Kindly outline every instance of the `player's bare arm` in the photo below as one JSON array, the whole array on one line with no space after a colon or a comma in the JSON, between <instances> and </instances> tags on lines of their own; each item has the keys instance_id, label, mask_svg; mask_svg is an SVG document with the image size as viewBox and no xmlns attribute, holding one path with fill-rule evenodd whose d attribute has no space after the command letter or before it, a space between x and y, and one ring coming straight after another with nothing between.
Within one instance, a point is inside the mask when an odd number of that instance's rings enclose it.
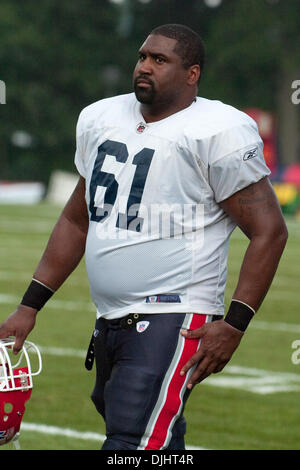
<instances>
[{"instance_id":1,"label":"player's bare arm","mask_svg":"<svg viewBox=\"0 0 300 470\"><path fill-rule=\"evenodd\" d=\"M48 242L47 246L35 272L33 277L55 291L57 290L76 267L80 261L85 251L85 244L88 227L88 216L85 201L85 181L81 176L74 191L65 207L54 228ZM0 339L11 335L16 337L14 352L17 353L22 346L24 341L34 326L36 321L37 309L20 304L17 308L0 326Z\"/></svg>"},{"instance_id":2,"label":"player's bare arm","mask_svg":"<svg viewBox=\"0 0 300 470\"><path fill-rule=\"evenodd\" d=\"M248 304L257 312L270 286L277 269L278 265L280 259L286 243L288 235L286 225L278 201L271 184L267 177L237 193L227 200L221 203L221 206L237 224L240 228L250 240L242 265L238 282L233 298L240 300Z\"/></svg>"},{"instance_id":3,"label":"player's bare arm","mask_svg":"<svg viewBox=\"0 0 300 470\"><path fill-rule=\"evenodd\" d=\"M224 211L234 220L250 241L243 260L238 281L233 298L248 305L256 312L260 306L271 284L287 240L287 230L278 201L267 177L238 192L220 204ZM219 320L205 325L198 330L181 332L188 339L201 338L201 344L198 351L185 365L182 370L182 375L196 364L198 364L188 383L188 388L192 388L195 384L200 382L212 373L220 372L232 356L241 341L243 333L223 320Z\"/></svg>"},{"instance_id":4,"label":"player's bare arm","mask_svg":"<svg viewBox=\"0 0 300 470\"><path fill-rule=\"evenodd\" d=\"M51 235L44 253L34 274L34 277L56 291L76 267L80 261L85 251L85 244L88 228L88 216L85 198L85 181L81 176L74 191L57 222Z\"/></svg>"}]
</instances>

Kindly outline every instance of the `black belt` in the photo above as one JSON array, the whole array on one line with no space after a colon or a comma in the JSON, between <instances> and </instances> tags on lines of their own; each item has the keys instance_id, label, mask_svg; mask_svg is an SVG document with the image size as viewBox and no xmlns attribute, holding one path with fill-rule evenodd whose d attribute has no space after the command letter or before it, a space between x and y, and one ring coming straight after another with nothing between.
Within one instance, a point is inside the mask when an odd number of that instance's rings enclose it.
<instances>
[{"instance_id":1,"label":"black belt","mask_svg":"<svg viewBox=\"0 0 300 470\"><path fill-rule=\"evenodd\" d=\"M137 322L141 321L144 316L144 314L132 313L119 319L109 320L103 319L107 326L111 325L115 325L123 329L129 329L133 327ZM86 357L85 362L85 366L87 370L91 370L93 366L94 360L94 332L91 338Z\"/></svg>"},{"instance_id":2,"label":"black belt","mask_svg":"<svg viewBox=\"0 0 300 470\"><path fill-rule=\"evenodd\" d=\"M120 319L120 327L124 329L128 329L134 326L137 322L141 321L144 316L144 314L132 313L127 316Z\"/></svg>"}]
</instances>

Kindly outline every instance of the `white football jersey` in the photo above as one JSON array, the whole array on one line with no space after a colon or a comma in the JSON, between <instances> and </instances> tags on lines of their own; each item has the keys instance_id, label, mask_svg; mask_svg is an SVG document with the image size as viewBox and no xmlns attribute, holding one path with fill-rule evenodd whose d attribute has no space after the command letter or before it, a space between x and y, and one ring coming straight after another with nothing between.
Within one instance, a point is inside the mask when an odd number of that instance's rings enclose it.
<instances>
[{"instance_id":1,"label":"white football jersey","mask_svg":"<svg viewBox=\"0 0 300 470\"><path fill-rule=\"evenodd\" d=\"M224 293L226 284L228 243L235 224L224 212L218 203L270 173L263 158L263 144L254 121L244 113L219 101L213 101L199 97L187 108L157 122L146 124L140 111L140 104L132 93L101 100L85 108L79 116L77 127L77 144L75 163L79 172L86 179L86 200L90 219L86 247L86 263L92 298L97 308L97 315L112 319L135 313L189 312L211 314L224 314Z\"/></svg>"}]
</instances>

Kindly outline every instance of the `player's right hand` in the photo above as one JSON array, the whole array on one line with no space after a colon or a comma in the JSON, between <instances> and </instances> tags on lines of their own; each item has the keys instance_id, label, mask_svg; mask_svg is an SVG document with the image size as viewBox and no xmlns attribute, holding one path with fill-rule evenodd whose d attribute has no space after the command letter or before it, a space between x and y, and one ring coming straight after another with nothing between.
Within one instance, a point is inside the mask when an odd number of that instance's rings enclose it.
<instances>
[{"instance_id":1,"label":"player's right hand","mask_svg":"<svg viewBox=\"0 0 300 470\"><path fill-rule=\"evenodd\" d=\"M15 336L15 343L13 349L13 353L16 354L20 351L22 347L24 342L28 335L35 326L37 310L23 305L19 305L16 310L3 321L0 325L0 339L9 337L10 336Z\"/></svg>"}]
</instances>

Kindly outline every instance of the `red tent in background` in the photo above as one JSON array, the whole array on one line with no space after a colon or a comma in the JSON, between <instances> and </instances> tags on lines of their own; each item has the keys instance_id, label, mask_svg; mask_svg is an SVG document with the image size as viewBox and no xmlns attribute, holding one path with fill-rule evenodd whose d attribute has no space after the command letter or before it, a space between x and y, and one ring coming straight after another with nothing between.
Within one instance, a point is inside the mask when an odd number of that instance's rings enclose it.
<instances>
[{"instance_id":1,"label":"red tent in background","mask_svg":"<svg viewBox=\"0 0 300 470\"><path fill-rule=\"evenodd\" d=\"M251 108L243 110L256 121L260 135L264 143L264 155L266 163L268 167L271 171L271 177L275 175L277 171L278 167L277 151L276 146L276 127L275 118L274 114L262 110L257 108Z\"/></svg>"},{"instance_id":2,"label":"red tent in background","mask_svg":"<svg viewBox=\"0 0 300 470\"><path fill-rule=\"evenodd\" d=\"M289 183L294 184L300 191L300 163L296 163L288 166L284 171L282 175L282 181L286 183Z\"/></svg>"},{"instance_id":3,"label":"red tent in background","mask_svg":"<svg viewBox=\"0 0 300 470\"><path fill-rule=\"evenodd\" d=\"M276 143L277 137L277 132L276 128L275 115L257 108L243 110L256 121L260 135L264 144L264 156L267 165L271 171L271 181L273 178L273 186L284 214L288 214L292 215L299 214L300 218L300 163L291 164L290 166L286 167L281 175L278 174L278 159ZM275 183L276 178L280 179L280 182Z\"/></svg>"}]
</instances>

